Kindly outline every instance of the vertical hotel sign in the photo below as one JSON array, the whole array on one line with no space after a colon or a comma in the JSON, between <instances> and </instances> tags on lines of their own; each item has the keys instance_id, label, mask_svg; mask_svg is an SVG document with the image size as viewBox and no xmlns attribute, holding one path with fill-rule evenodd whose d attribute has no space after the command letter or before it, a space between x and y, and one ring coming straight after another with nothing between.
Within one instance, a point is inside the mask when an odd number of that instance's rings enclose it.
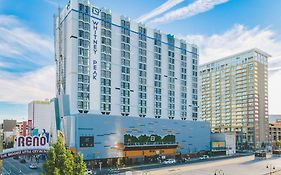
<instances>
[{"instance_id":1,"label":"vertical hotel sign","mask_svg":"<svg viewBox=\"0 0 281 175\"><path fill-rule=\"evenodd\" d=\"M98 34L97 36L98 31L98 27L99 21L97 19L93 18L92 18L92 22L93 26L92 24L93 28L92 26L93 32L92 40L93 46L93 50L92 50L94 55L93 58L92 63L92 67L93 71L92 74L92 78L93 80L97 80L98 71L97 70L97 64L98 62L96 58L97 53L98 49ZM95 16L99 16L100 12L100 9L96 8L97 7L92 7L92 14Z\"/></svg>"}]
</instances>

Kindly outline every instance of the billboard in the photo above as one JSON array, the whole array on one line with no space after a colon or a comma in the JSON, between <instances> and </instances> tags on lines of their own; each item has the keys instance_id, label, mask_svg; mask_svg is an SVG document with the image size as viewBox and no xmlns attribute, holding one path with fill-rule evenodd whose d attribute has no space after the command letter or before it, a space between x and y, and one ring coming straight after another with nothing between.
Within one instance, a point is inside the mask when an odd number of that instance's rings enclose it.
<instances>
[{"instance_id":1,"label":"billboard","mask_svg":"<svg viewBox=\"0 0 281 175\"><path fill-rule=\"evenodd\" d=\"M225 148L226 147L225 142L221 142L223 141L219 142L211 142L211 146L213 149L220 148Z\"/></svg>"},{"instance_id":2,"label":"billboard","mask_svg":"<svg viewBox=\"0 0 281 175\"><path fill-rule=\"evenodd\" d=\"M142 134L144 135L137 136L129 134L125 134L124 137L124 145L147 145L162 144L160 145L169 144L174 144L176 143L176 139L175 135L166 135L162 137L158 135L154 134L150 135Z\"/></svg>"},{"instance_id":3,"label":"billboard","mask_svg":"<svg viewBox=\"0 0 281 175\"><path fill-rule=\"evenodd\" d=\"M19 155L24 154L46 154L48 149L49 149L49 143L47 137L42 135L43 136L19 136L15 138L13 148L6 149L5 148L1 154L0 152L0 160L3 159Z\"/></svg>"}]
</instances>

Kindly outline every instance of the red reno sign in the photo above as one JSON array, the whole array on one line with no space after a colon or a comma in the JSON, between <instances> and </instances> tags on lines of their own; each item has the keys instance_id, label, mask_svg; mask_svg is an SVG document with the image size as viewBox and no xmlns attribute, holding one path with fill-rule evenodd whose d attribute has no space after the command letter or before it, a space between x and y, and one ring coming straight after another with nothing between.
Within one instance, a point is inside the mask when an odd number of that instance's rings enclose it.
<instances>
[{"instance_id":1,"label":"red reno sign","mask_svg":"<svg viewBox=\"0 0 281 175\"><path fill-rule=\"evenodd\" d=\"M47 139L45 136L30 136L22 137L24 136L20 136L16 138L14 143L14 147L18 147L16 148L23 147L41 147L48 146Z\"/></svg>"}]
</instances>

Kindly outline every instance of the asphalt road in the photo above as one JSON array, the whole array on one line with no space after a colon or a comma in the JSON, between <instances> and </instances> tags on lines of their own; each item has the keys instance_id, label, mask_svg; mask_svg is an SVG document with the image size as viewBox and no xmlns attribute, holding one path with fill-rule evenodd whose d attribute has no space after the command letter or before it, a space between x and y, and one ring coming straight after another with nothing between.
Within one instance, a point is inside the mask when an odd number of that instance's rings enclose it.
<instances>
[{"instance_id":1,"label":"asphalt road","mask_svg":"<svg viewBox=\"0 0 281 175\"><path fill-rule=\"evenodd\" d=\"M169 167L161 167L153 169L133 171L132 174L140 175L144 174L155 175L167 175L165 174L174 175L214 175L216 171L216 173L220 175L224 174L225 175L263 175L268 174L270 170L266 166L271 164L271 165L275 166L275 170L281 170L281 157L273 157L269 159L254 159L254 156L247 156L245 157L235 158L224 160L217 160L209 161L194 163L186 165L177 165Z\"/></svg>"},{"instance_id":2,"label":"asphalt road","mask_svg":"<svg viewBox=\"0 0 281 175\"><path fill-rule=\"evenodd\" d=\"M95 171L97 175L114 174L125 174L131 172L142 172L142 174L146 174L146 172L150 172L151 170L165 168L171 168L181 166L192 165L196 163L201 162L207 163L208 162L212 162L216 160L225 160L232 159L238 157L242 157L250 155L253 155L248 153L247 154L243 153L245 154L239 154L232 156L222 156L210 157L209 159L201 160L198 158L193 158L185 163L167 164L165 165L160 163L148 164L136 165L134 166L121 168L117 170L118 169L114 169L104 168L100 172L97 168Z\"/></svg>"},{"instance_id":3,"label":"asphalt road","mask_svg":"<svg viewBox=\"0 0 281 175\"><path fill-rule=\"evenodd\" d=\"M30 169L29 166L29 162L24 163L20 163L20 161L12 158L7 158L9 159L4 159L3 164L3 175L40 175L42 168L40 167L37 169Z\"/></svg>"}]
</instances>

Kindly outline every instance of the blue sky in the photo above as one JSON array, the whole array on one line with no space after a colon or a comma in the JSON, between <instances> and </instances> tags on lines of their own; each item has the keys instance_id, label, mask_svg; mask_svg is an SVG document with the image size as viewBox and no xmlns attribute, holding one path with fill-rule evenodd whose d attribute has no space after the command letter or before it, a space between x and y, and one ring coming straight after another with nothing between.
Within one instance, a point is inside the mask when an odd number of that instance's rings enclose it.
<instances>
[{"instance_id":1,"label":"blue sky","mask_svg":"<svg viewBox=\"0 0 281 175\"><path fill-rule=\"evenodd\" d=\"M193 43L198 44L200 49L200 64L209 61L254 47L258 47L272 55L269 64L270 75L269 78L269 113L274 114L281 114L281 108L279 107L281 95L280 91L281 87L281 22L280 14L281 0L89 0L98 7L105 7L110 9L115 13L125 15L159 29L165 32L174 34ZM67 0L0 0L0 115L0 119L9 118L15 118L22 119L27 117L27 103L33 100L37 100L54 97L55 92L55 71L53 53L53 14L57 12L58 5L62 7L67 3Z\"/></svg>"}]
</instances>

